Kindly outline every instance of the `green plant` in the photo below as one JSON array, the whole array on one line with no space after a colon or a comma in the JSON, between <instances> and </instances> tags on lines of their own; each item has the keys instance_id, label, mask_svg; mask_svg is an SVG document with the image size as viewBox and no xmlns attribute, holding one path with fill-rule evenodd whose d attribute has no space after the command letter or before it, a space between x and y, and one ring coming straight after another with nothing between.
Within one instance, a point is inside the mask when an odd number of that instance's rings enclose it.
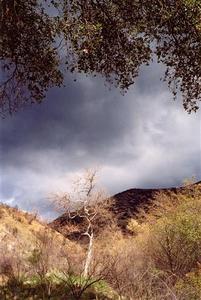
<instances>
[{"instance_id":1,"label":"green plant","mask_svg":"<svg viewBox=\"0 0 201 300\"><path fill-rule=\"evenodd\" d=\"M178 276L183 276L194 268L201 259L201 194L200 190L194 191L190 190L185 194L177 195L177 205L170 208L167 211L163 211L163 215L159 218L151 228L150 242L150 246L153 249L152 254L154 261L157 267L164 270L177 275Z\"/></svg>"}]
</instances>

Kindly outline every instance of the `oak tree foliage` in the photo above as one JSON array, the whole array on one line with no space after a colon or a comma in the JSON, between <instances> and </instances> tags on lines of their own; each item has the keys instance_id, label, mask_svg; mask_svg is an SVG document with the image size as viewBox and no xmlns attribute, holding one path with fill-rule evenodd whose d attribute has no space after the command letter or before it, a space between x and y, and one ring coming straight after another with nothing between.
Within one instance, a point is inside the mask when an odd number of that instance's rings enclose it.
<instances>
[{"instance_id":1,"label":"oak tree foliage","mask_svg":"<svg viewBox=\"0 0 201 300\"><path fill-rule=\"evenodd\" d=\"M100 74L110 83L114 84L125 91L134 83L141 65L150 63L155 57L166 66L164 79L172 91L174 98L181 92L184 108L189 112L198 110L198 104L201 99L201 0L153 0L149 1L141 0L50 0L0 0L0 57L1 61L0 106L2 114L12 113L27 102L42 102L49 87L62 86L64 73L67 69L73 72L81 72L94 75Z\"/></svg>"}]
</instances>

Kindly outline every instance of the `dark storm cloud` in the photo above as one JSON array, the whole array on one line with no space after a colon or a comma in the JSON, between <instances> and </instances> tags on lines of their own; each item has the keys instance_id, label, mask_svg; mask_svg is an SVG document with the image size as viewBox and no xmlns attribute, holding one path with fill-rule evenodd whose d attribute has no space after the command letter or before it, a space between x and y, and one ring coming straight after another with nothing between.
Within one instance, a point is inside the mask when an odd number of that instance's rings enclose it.
<instances>
[{"instance_id":1,"label":"dark storm cloud","mask_svg":"<svg viewBox=\"0 0 201 300\"><path fill-rule=\"evenodd\" d=\"M117 89L108 89L101 78L96 79L82 76L77 76L77 82L74 82L72 76L68 76L65 88L50 91L43 104L27 108L1 122L1 140L2 144L1 155L2 172L1 177L1 199L10 203L16 203L27 209L34 206L39 208L44 215L48 215L49 210L44 204L44 199L48 193L59 189L64 190L68 188L70 179L78 170L95 165L101 166L100 180L113 193L135 186L142 187L179 185L186 177L201 176L200 141L200 113L189 115L183 111L180 101L173 102L165 84L159 81L162 68L154 63L150 68L144 68L136 84L126 95L122 96Z\"/></svg>"}]
</instances>

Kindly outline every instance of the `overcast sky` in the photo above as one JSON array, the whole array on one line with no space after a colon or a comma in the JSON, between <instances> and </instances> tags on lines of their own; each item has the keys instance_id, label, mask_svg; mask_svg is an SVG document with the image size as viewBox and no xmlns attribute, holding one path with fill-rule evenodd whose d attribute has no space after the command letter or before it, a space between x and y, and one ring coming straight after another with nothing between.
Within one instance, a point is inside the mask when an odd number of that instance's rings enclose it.
<instances>
[{"instance_id":1,"label":"overcast sky","mask_svg":"<svg viewBox=\"0 0 201 300\"><path fill-rule=\"evenodd\" d=\"M109 89L101 78L93 78L82 76L76 76L77 81L73 81L75 76L67 75L65 88L51 90L42 104L29 107L1 121L1 173L0 200L27 210L36 209L45 217L50 217L52 213L51 209L46 203L46 199L50 193L67 190L74 175L89 167L100 166L100 183L106 188L111 195L130 188L168 187L181 185L184 179L195 176L197 180L201 180L201 112L189 115L184 111L180 100L174 102L165 83L160 80L163 67L153 64L149 67L143 68L136 83L126 95L121 95L118 89L113 88Z\"/></svg>"}]
</instances>

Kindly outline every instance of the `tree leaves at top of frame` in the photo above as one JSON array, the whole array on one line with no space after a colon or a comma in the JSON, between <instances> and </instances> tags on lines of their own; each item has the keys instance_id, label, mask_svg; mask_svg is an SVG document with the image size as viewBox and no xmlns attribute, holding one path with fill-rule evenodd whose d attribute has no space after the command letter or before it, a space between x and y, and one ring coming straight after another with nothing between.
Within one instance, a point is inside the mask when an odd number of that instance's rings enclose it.
<instances>
[{"instance_id":1,"label":"tree leaves at top of frame","mask_svg":"<svg viewBox=\"0 0 201 300\"><path fill-rule=\"evenodd\" d=\"M40 102L45 96L47 90L53 86L61 86L63 78L64 64L72 72L83 72L89 74L101 74L108 81L126 91L138 75L139 69L142 64L148 64L155 57L167 67L164 76L175 98L179 90L183 97L184 108L189 112L198 110L198 102L201 98L201 0L154 0L150 1L128 0L83 0L43 1L31 0L25 1L1 0L1 25L0 56L2 63L3 74L1 78L0 105L2 112L13 112L27 102Z\"/></svg>"}]
</instances>

